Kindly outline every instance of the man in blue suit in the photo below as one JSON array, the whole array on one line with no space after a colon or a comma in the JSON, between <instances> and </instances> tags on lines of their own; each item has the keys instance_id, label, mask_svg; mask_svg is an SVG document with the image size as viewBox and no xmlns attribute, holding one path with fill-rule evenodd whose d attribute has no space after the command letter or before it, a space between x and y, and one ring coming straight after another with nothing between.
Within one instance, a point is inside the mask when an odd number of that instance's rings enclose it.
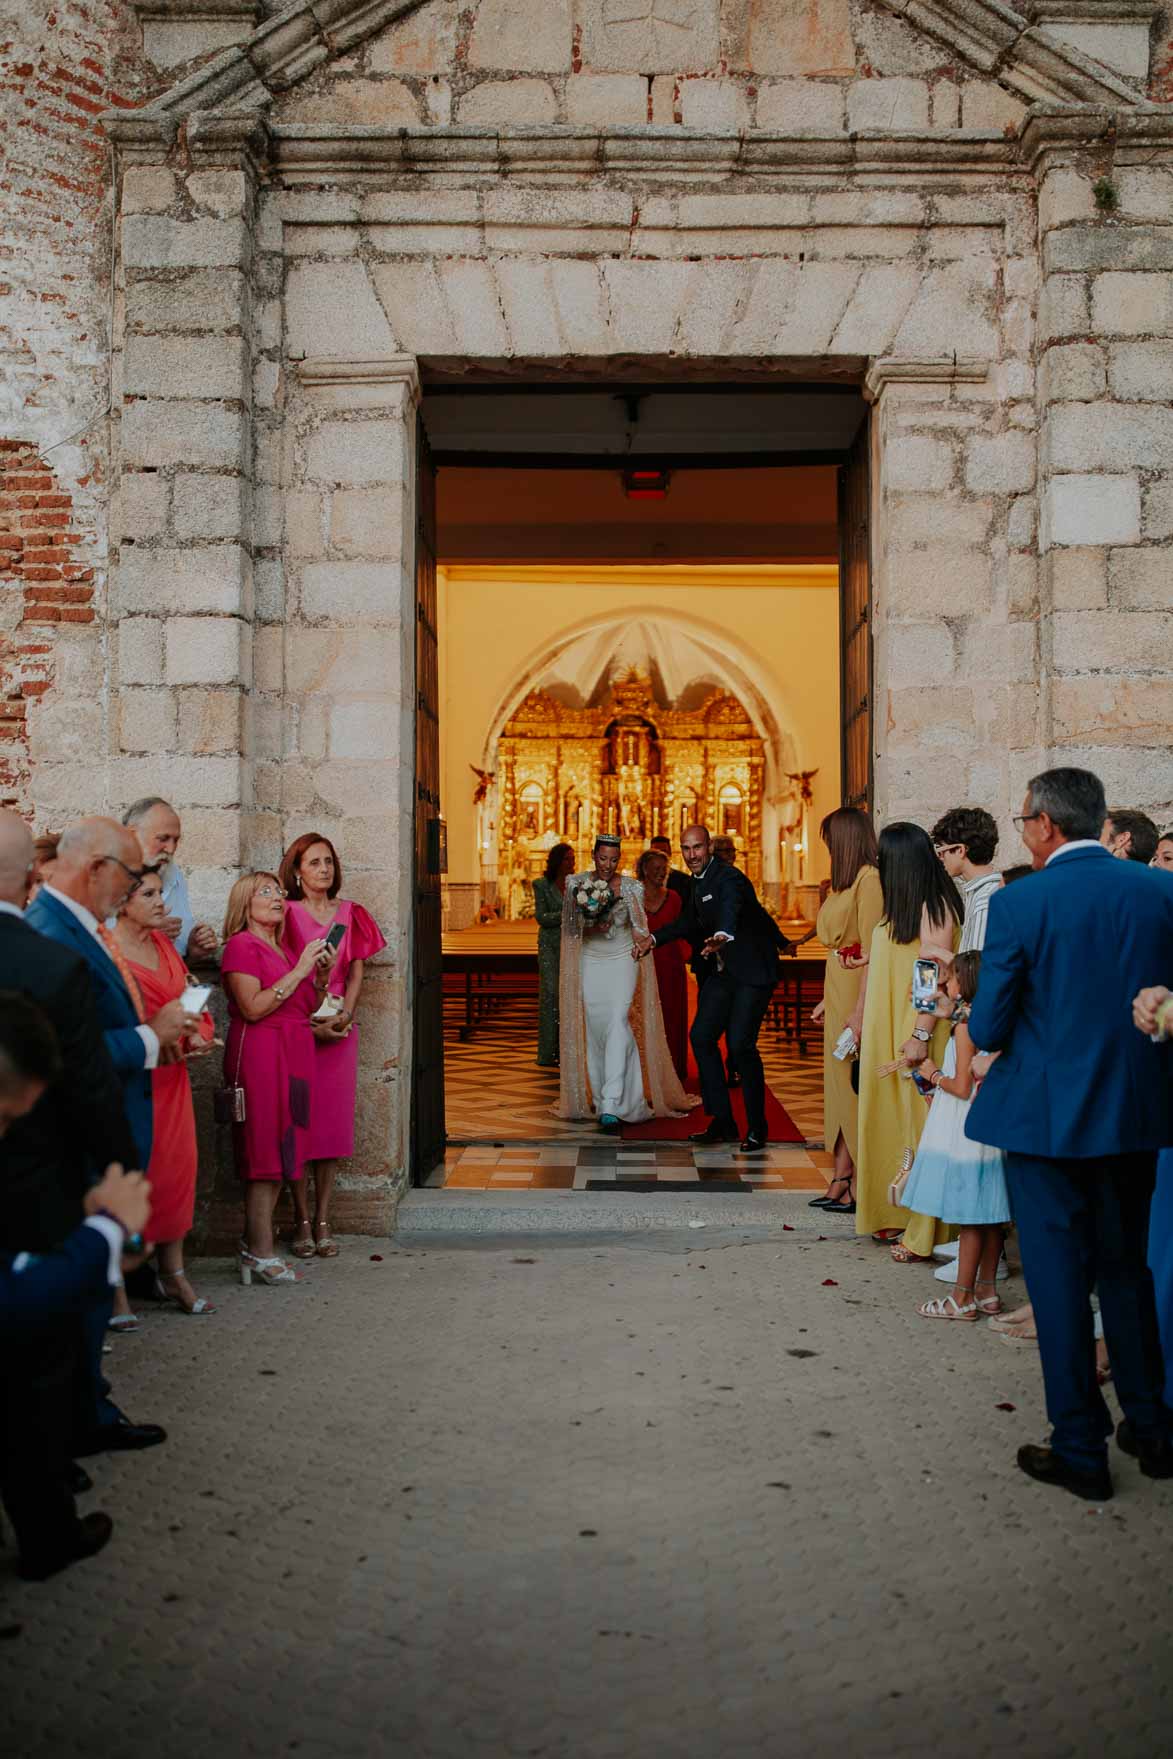
<instances>
[{"instance_id":1,"label":"man in blue suit","mask_svg":"<svg viewBox=\"0 0 1173 1759\"><path fill-rule=\"evenodd\" d=\"M1157 1152L1173 1141L1169 1051L1130 1030L1132 999L1155 972L1173 969L1173 889L1164 877L1134 863L1118 861L1097 841L1107 812L1102 784L1090 771L1057 768L1031 780L1019 824L1037 872L1031 884L1005 888L991 899L979 988L968 1027L976 1044L1000 1052L971 1107L967 1135L1005 1150L1008 1182L1037 1329L1052 1434L1050 1447L1023 1446L1017 1464L1031 1477L1099 1502L1113 1495L1106 1444L1114 1426L1096 1380L1090 1293L1098 1292L1116 1391L1125 1414L1116 1439L1151 1478L1173 1478L1173 1415L1163 1402L1163 1369L1152 1280L1145 1256Z\"/></svg>"},{"instance_id":2,"label":"man in blue suit","mask_svg":"<svg viewBox=\"0 0 1173 1759\"><path fill-rule=\"evenodd\" d=\"M151 1070L158 1065L161 1050L174 1044L194 1023L178 998L147 1020L140 1018L140 1006L119 969L117 947L105 926L141 882L140 852L133 832L108 818L90 818L68 828L61 838L50 884L44 885L25 915L29 927L82 957L89 974L105 1043L120 1079L126 1116L137 1147L139 1168L148 1167L152 1137ZM165 1440L165 1432L156 1425L131 1423L104 1394L100 1350L111 1311L111 1298L107 1292L88 1309L85 1322L89 1377L93 1392L90 1408L79 1413L78 1453L151 1446Z\"/></svg>"}]
</instances>

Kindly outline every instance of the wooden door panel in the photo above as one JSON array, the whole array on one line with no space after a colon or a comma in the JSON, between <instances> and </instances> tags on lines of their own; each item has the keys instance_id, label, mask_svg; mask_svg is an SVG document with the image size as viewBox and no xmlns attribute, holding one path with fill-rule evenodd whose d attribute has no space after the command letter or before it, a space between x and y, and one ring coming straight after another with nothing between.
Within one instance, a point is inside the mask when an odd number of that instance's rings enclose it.
<instances>
[{"instance_id":1,"label":"wooden door panel","mask_svg":"<svg viewBox=\"0 0 1173 1759\"><path fill-rule=\"evenodd\" d=\"M411 1140L411 1177L419 1185L443 1159L445 1147L441 922L439 701L434 470L421 421L417 426L415 555L416 607L415 811L413 941L413 1062Z\"/></svg>"},{"instance_id":2,"label":"wooden door panel","mask_svg":"<svg viewBox=\"0 0 1173 1759\"><path fill-rule=\"evenodd\" d=\"M841 803L870 810L873 798L873 669L870 603L870 458L869 423L865 420L846 464L839 468L841 688Z\"/></svg>"}]
</instances>

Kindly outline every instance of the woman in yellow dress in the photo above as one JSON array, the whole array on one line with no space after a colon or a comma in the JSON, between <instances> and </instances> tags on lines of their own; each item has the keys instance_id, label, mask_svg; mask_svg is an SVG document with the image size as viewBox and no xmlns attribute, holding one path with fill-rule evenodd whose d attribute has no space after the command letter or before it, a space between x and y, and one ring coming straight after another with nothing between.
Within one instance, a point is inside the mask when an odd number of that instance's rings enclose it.
<instances>
[{"instance_id":1,"label":"woman in yellow dress","mask_svg":"<svg viewBox=\"0 0 1173 1759\"><path fill-rule=\"evenodd\" d=\"M884 915L875 834L869 815L858 809L846 806L830 813L823 821L819 832L831 856L831 889L818 914L816 934L828 951L823 1002L824 1036L824 1131L826 1144L834 1154L834 1176L824 1197L815 1199L812 1206L849 1215L856 1212L856 1183L858 1099L852 1084L853 1059L837 1059L832 1052L846 1025L853 1022L874 929ZM858 1021L853 1026L858 1041Z\"/></svg>"},{"instance_id":2,"label":"woman in yellow dress","mask_svg":"<svg viewBox=\"0 0 1173 1759\"><path fill-rule=\"evenodd\" d=\"M948 1022L920 1026L911 998L914 962L923 957L948 968L959 943L963 908L957 889L938 859L928 834L911 823L899 822L886 827L879 837L878 862L885 915L874 931L858 1011L862 1017L857 1172L856 1233L893 1236L892 1255L900 1263L930 1258L933 1246L952 1237L953 1231L932 1217L919 1216L888 1201L888 1189L909 1150L915 1152L927 1117L927 1103L912 1080L901 1071L882 1073L889 1065L902 1063L903 1048L918 1030L930 1030L929 1055L939 1064L948 1040Z\"/></svg>"}]
</instances>

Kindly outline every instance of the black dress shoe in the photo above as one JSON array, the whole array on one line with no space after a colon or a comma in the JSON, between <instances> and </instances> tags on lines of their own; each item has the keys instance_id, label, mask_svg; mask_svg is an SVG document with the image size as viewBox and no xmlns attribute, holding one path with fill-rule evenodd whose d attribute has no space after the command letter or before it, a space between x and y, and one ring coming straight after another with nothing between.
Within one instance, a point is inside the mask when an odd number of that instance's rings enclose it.
<instances>
[{"instance_id":1,"label":"black dress shoe","mask_svg":"<svg viewBox=\"0 0 1173 1759\"><path fill-rule=\"evenodd\" d=\"M1121 1421L1116 1430L1116 1441L1122 1451L1138 1460L1143 1474L1155 1479L1173 1479L1173 1442L1166 1438L1138 1438L1130 1422L1126 1419Z\"/></svg>"},{"instance_id":2,"label":"black dress shoe","mask_svg":"<svg viewBox=\"0 0 1173 1759\"><path fill-rule=\"evenodd\" d=\"M727 1070L726 1075L726 1081L728 1088L732 1089L741 1086L741 1079L736 1070Z\"/></svg>"},{"instance_id":3,"label":"black dress shoe","mask_svg":"<svg viewBox=\"0 0 1173 1759\"><path fill-rule=\"evenodd\" d=\"M1075 1468L1047 1446L1029 1444L1018 1449L1017 1462L1020 1469L1037 1481L1064 1489L1081 1498L1098 1503L1109 1500L1114 1494L1112 1481L1106 1466L1098 1471L1085 1471Z\"/></svg>"},{"instance_id":4,"label":"black dress shoe","mask_svg":"<svg viewBox=\"0 0 1173 1759\"><path fill-rule=\"evenodd\" d=\"M86 1456L105 1451L139 1450L161 1444L166 1440L166 1431L160 1426L152 1424L135 1424L124 1417L114 1424L104 1426L92 1432L85 1444L74 1450L81 1455Z\"/></svg>"},{"instance_id":5,"label":"black dress shoe","mask_svg":"<svg viewBox=\"0 0 1173 1759\"><path fill-rule=\"evenodd\" d=\"M750 1131L740 1143L740 1152L744 1154L760 1153L766 1150L768 1143L764 1133L760 1135L756 1132Z\"/></svg>"},{"instance_id":6,"label":"black dress shoe","mask_svg":"<svg viewBox=\"0 0 1173 1759\"><path fill-rule=\"evenodd\" d=\"M79 1496L93 1490L94 1486L92 1478L78 1463L70 1461L67 1469L66 1478L69 1489L74 1496Z\"/></svg>"},{"instance_id":7,"label":"black dress shoe","mask_svg":"<svg viewBox=\"0 0 1173 1759\"><path fill-rule=\"evenodd\" d=\"M22 1579L32 1581L44 1581L68 1567L72 1563L94 1555L105 1547L112 1535L113 1521L106 1513L94 1512L81 1519L77 1524L71 1543L63 1549L44 1556L21 1558L16 1569Z\"/></svg>"},{"instance_id":8,"label":"black dress shoe","mask_svg":"<svg viewBox=\"0 0 1173 1759\"><path fill-rule=\"evenodd\" d=\"M690 1143L697 1146L721 1145L737 1140L737 1130L731 1119L728 1123L714 1119L704 1131L690 1136Z\"/></svg>"}]
</instances>

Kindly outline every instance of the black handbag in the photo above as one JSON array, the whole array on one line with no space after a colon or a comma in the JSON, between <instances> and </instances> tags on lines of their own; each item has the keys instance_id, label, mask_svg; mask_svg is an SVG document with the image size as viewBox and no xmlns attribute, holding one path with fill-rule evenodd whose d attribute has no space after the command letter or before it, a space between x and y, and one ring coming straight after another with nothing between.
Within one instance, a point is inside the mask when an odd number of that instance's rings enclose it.
<instances>
[{"instance_id":1,"label":"black handbag","mask_svg":"<svg viewBox=\"0 0 1173 1759\"><path fill-rule=\"evenodd\" d=\"M226 1082L214 1093L214 1117L218 1124L241 1125L246 1120L246 1097L244 1088L239 1083L244 1041L248 1025L242 1022L242 1031L239 1045L235 1079L232 1085Z\"/></svg>"}]
</instances>

